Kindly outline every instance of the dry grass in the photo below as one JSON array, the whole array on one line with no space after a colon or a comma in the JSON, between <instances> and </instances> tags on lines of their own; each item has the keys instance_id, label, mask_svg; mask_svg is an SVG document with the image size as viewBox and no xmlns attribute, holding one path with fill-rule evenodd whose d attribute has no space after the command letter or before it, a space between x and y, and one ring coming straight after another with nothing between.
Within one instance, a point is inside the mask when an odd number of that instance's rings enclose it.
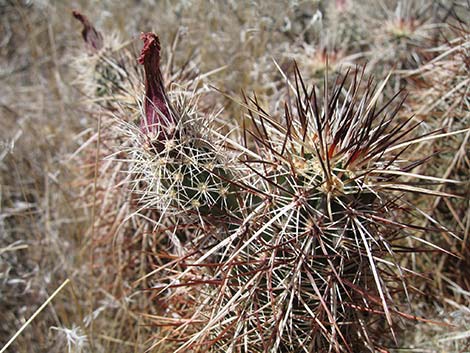
<instances>
[{"instance_id":1,"label":"dry grass","mask_svg":"<svg viewBox=\"0 0 470 353\"><path fill-rule=\"evenodd\" d=\"M161 203L154 194L146 194L145 209L139 202L139 186L129 191L129 154L139 144L127 136L140 136L136 129L142 109L143 73L136 61L140 46L139 32L156 31L162 43L163 74L178 109L191 103L194 111L188 112L188 126L205 123L200 136L218 136L207 142L216 147L227 134L233 142L223 147L231 150L240 148L244 135L235 128L243 124L253 131L263 118L250 119L246 109L282 112L284 108L286 79L295 82L294 59L307 82L318 83L320 96L325 74L343 73L367 62L366 72L382 80L393 69L390 82L376 102L381 106L400 88L406 88L411 94L396 119L416 115L413 121L422 121L416 133L446 132L469 129L469 26L458 19L468 19L470 4L464 0L414 1L387 0L211 2L198 0L173 2L127 1L74 1L73 5L60 2L0 0L0 29L5 34L0 41L0 244L0 349L25 323L29 323L5 352L143 352L155 344L157 336L172 335L178 317L168 310L204 318L205 312L194 313L194 302L211 299L205 293L177 288L162 294L148 288L157 288L180 273L194 273L174 261L174 253L187 251L174 234L181 221L175 213L165 218L154 207ZM433 251L404 257L399 265L425 275L410 282L411 314L452 325L447 327L425 322L408 324L397 319L398 352L467 352L470 333L469 232L470 227L469 182L469 131L436 140L425 140L410 147L409 153L419 159L439 151L431 160L412 171L437 178L425 180L429 190L459 194L461 198L416 196L413 202L428 216L418 226L444 230L419 237L453 254ZM95 101L94 67L100 56L87 52L80 37L81 25L70 16L75 7L86 13L108 42L108 59L118 52L129 67L123 92L108 91ZM198 242L205 235L221 228L207 222L191 233L187 228L179 234ZM154 352L173 352L180 342L163 342ZM242 91L258 97L255 106L243 101ZM267 190L275 189L270 182L258 176L257 183ZM439 178L460 180L462 184L436 183ZM232 153L221 165L230 165L238 154ZM68 279L70 283L52 298L53 292ZM256 149L254 139L240 152ZM50 299L50 303L30 322L35 312ZM391 340L382 339L381 346L396 346ZM397 297L379 289L377 296ZM281 121L281 113L275 113L271 119ZM207 285L209 294L219 287ZM379 302L375 310L388 308ZM162 268L162 279L154 276ZM230 344L221 340L220 348Z\"/></svg>"}]
</instances>

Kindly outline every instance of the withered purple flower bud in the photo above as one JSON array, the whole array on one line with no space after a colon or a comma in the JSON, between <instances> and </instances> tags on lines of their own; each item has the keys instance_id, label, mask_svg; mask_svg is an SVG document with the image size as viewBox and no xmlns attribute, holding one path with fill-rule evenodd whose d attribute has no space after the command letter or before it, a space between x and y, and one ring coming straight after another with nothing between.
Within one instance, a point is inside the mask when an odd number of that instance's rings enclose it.
<instances>
[{"instance_id":1,"label":"withered purple flower bud","mask_svg":"<svg viewBox=\"0 0 470 353\"><path fill-rule=\"evenodd\" d=\"M98 32L85 15L82 14L78 11L74 10L72 13L74 17L82 23L83 27L82 36L88 48L92 52L96 52L100 50L103 46L103 38L100 32Z\"/></svg>"},{"instance_id":2,"label":"withered purple flower bud","mask_svg":"<svg viewBox=\"0 0 470 353\"><path fill-rule=\"evenodd\" d=\"M167 139L173 130L176 124L166 93L160 68L160 44L158 36L153 33L142 33L141 38L144 43L138 62L144 66L145 74L145 101L144 105L145 113L145 118L141 120L141 128L144 133L148 134L150 133L155 135L160 139Z\"/></svg>"}]
</instances>

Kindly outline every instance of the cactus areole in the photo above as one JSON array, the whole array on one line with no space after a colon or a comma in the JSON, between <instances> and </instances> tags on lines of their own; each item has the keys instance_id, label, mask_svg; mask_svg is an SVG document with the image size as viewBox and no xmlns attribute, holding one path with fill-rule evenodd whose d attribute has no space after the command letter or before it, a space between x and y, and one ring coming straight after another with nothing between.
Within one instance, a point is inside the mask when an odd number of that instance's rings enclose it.
<instances>
[{"instance_id":1,"label":"cactus areole","mask_svg":"<svg viewBox=\"0 0 470 353\"><path fill-rule=\"evenodd\" d=\"M158 36L153 33L142 33L141 38L144 43L138 62L144 66L145 74L145 96L144 109L145 115L141 121L141 128L143 132L149 136L154 137L161 141L170 138L175 127L176 123L171 111L165 91L162 75L160 69L160 44Z\"/></svg>"}]
</instances>

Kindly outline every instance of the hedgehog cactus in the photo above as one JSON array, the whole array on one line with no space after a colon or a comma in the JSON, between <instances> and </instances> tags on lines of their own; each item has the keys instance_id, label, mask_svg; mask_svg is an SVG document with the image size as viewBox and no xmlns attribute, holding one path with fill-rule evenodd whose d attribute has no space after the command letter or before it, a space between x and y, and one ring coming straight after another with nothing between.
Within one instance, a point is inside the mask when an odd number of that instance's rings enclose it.
<instances>
[{"instance_id":1,"label":"hedgehog cactus","mask_svg":"<svg viewBox=\"0 0 470 353\"><path fill-rule=\"evenodd\" d=\"M129 58L130 53L126 44L122 44L117 38L108 35L104 36L101 32L97 30L88 17L77 11L73 11L73 15L83 26L82 33L82 37L85 43L87 55L85 59L81 58L80 63L77 68L82 79L82 84L89 99L103 107L109 112L117 113L120 116L128 115L126 119L127 121L137 115L138 108L137 101L134 97L136 93L140 88L140 71L136 65L130 65Z\"/></svg>"},{"instance_id":2,"label":"hedgehog cactus","mask_svg":"<svg viewBox=\"0 0 470 353\"><path fill-rule=\"evenodd\" d=\"M186 352L351 352L380 350L385 341L379 337L387 330L395 340L395 317L412 317L402 311L400 289L408 295L405 271L400 265L403 252L413 251L403 239L416 244L423 229L407 220L407 215L423 213L407 200L407 192L444 196L449 195L419 186L419 181L447 182L441 179L414 174L412 170L424 161L410 159L406 152L408 146L435 136L414 137L417 124L411 118L401 121L398 114L402 101L381 103L381 93L387 82L377 87L359 71L326 83L321 95L306 86L296 65L294 81L288 83L282 120L265 111L256 98L246 99L244 104L252 121L252 129L243 131L241 142L222 136L212 127L210 118L198 112L194 99L167 94L160 68L160 43L155 33L142 34L144 44L139 60L145 71L145 93L140 126L122 122L127 138L123 151L129 164L133 194L137 195L141 214L149 210L158 211L144 217L158 227L171 224L173 247L169 246L162 265L143 277L154 281L152 288L157 298L165 298L165 311L151 317L160 328L153 348L159 351ZM154 255L161 256L165 249Z\"/></svg>"},{"instance_id":3,"label":"hedgehog cactus","mask_svg":"<svg viewBox=\"0 0 470 353\"><path fill-rule=\"evenodd\" d=\"M167 272L167 265L162 270L168 283L162 292L185 285L196 306L181 319L181 324L172 337L185 342L175 351L202 350L244 352L352 352L378 349L379 336L384 329L374 322L384 316L391 334L395 338L393 316L408 317L394 299L400 287L407 292L404 270L400 266L401 239L408 236L411 240L421 231L417 225L407 224L400 213L411 212L403 192L434 193L405 178L426 178L409 172L423 161L411 161L402 157L407 147L418 141L409 137L418 124L411 124L411 118L399 123L396 115L402 103L387 102L379 106L378 101L385 82L375 91L372 81L366 81L366 89L360 89L363 79L354 74L350 86L346 86L347 76L335 83L332 92L319 100L315 90L308 91L297 70L294 95L296 104L286 104L284 125L269 115L253 100L247 104L254 128L252 150L247 146L238 150L238 172L243 176L235 181L223 178L220 183L229 182L236 191L239 208L227 221L232 226L194 232L186 246L186 253L174 263L188 270ZM187 198L184 186L173 196L177 199ZM195 325L193 333L188 334L191 323ZM211 215L203 212L201 221Z\"/></svg>"},{"instance_id":4,"label":"hedgehog cactus","mask_svg":"<svg viewBox=\"0 0 470 353\"><path fill-rule=\"evenodd\" d=\"M270 116L253 99L249 110L255 130L252 134L256 152L240 152L239 162L245 166L244 183L237 182L238 194L245 211L240 214L237 225L221 236L221 232L202 233L181 261L189 270L175 274L166 289L178 282L178 287L186 283L193 296L200 298L192 316L184 319L199 324L193 335L186 336L188 323L180 324L183 343L177 351L202 350L210 346L214 351L253 352L352 352L377 349L378 335L384 329L371 324L383 315L393 336L393 314L406 317L394 300L395 293L400 286L406 291L405 277L398 261L399 240L419 228L399 221L399 212L405 209L406 204L395 191L432 192L401 181L421 161L408 161L399 157L412 140L399 144L417 125L408 126L409 120L398 124L396 115L401 103L392 108L392 101L379 106L377 102L384 84L374 92L371 80L363 92L356 73L349 87L345 87L347 76L334 84L333 92L318 100L315 90L308 91L298 74L295 83L295 104L285 106L284 125ZM206 280L194 278L195 267L197 273Z\"/></svg>"},{"instance_id":5,"label":"hedgehog cactus","mask_svg":"<svg viewBox=\"0 0 470 353\"><path fill-rule=\"evenodd\" d=\"M145 67L145 95L144 114L140 124L141 132L140 141L135 144L136 148L132 153L133 171L138 177L135 181L144 182L145 188L135 185L136 192L142 194L141 201L148 208L158 207L166 212L203 213L208 217L223 214L223 210L228 211L228 204L230 185L228 181L234 173L226 165L228 161L213 144L209 135L204 130L205 118L200 116L195 109L190 108L194 103L184 101L179 103L178 109L173 108L168 99L160 70L160 45L158 37L152 33L146 33L141 35L144 45L138 62Z\"/></svg>"}]
</instances>

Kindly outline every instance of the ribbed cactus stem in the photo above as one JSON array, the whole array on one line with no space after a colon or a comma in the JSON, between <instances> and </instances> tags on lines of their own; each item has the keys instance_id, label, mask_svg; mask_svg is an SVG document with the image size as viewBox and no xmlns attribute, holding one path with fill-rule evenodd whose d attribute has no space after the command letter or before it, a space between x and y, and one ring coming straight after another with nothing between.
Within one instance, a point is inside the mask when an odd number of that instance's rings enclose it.
<instances>
[{"instance_id":1,"label":"ribbed cactus stem","mask_svg":"<svg viewBox=\"0 0 470 353\"><path fill-rule=\"evenodd\" d=\"M137 62L144 66L145 76L145 92L144 113L141 118L140 129L147 139L143 146L150 147L138 151L136 170L145 175L143 179L149 181L147 186L142 191L145 201L149 200L150 204L164 209L168 206L177 213L187 217L188 211L197 212L200 216L212 219L216 216L226 215L228 198L234 203L233 197L229 196L231 173L225 170L224 159L220 151L213 148L213 144L198 130L194 128L194 118L202 121L200 117L189 116L187 106L173 108L166 92L160 67L161 58L160 54L161 48L158 36L153 33L144 33L140 36L144 44ZM236 202L232 209L237 207Z\"/></svg>"}]
</instances>

